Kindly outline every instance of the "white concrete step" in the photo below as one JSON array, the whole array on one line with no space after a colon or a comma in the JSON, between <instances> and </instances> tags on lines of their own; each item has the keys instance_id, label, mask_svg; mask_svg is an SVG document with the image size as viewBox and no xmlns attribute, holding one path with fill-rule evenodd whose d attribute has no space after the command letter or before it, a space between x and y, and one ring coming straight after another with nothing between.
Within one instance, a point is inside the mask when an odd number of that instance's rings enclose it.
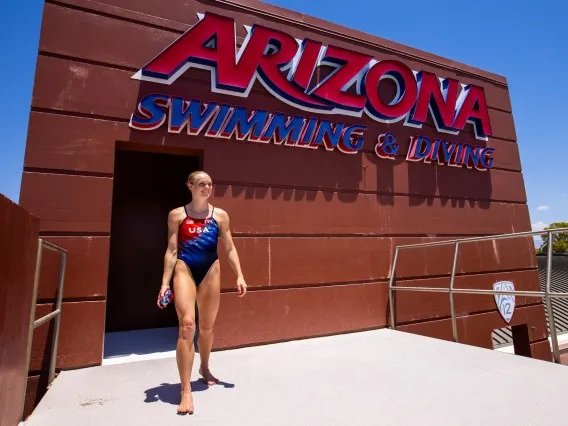
<instances>
[{"instance_id":1,"label":"white concrete step","mask_svg":"<svg viewBox=\"0 0 568 426\"><path fill-rule=\"evenodd\" d=\"M62 372L27 422L26 426L102 425L169 425L184 424L213 425L327 425L504 425L557 425L566 423L563 411L568 373L568 367L489 350L386 329L374 331L218 352L212 354L212 371L224 382L209 388L194 380L195 415L178 417L176 410L180 388L174 357ZM194 369L195 374L200 360L197 354Z\"/></svg>"}]
</instances>

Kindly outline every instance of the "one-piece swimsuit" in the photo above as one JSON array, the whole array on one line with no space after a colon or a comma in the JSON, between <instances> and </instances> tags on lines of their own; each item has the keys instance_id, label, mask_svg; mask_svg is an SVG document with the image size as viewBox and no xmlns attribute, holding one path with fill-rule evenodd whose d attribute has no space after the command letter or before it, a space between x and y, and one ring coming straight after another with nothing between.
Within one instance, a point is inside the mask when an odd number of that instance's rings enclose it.
<instances>
[{"instance_id":1,"label":"one-piece swimsuit","mask_svg":"<svg viewBox=\"0 0 568 426\"><path fill-rule=\"evenodd\" d=\"M190 217L185 206L184 207L186 217L179 226L178 233L178 259L182 260L188 267L197 287L201 283L214 262L218 259L217 248L219 233L219 223L213 218L214 208L213 208L210 216L203 219L198 219Z\"/></svg>"}]
</instances>

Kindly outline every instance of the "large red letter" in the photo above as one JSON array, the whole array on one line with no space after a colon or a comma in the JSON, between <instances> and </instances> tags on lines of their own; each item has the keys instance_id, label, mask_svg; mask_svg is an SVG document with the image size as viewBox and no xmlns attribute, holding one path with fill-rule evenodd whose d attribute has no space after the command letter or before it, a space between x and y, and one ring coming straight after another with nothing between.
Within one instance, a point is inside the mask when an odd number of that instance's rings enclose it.
<instances>
[{"instance_id":1,"label":"large red letter","mask_svg":"<svg viewBox=\"0 0 568 426\"><path fill-rule=\"evenodd\" d=\"M305 91L309 88L317 62L322 44L318 42L308 39L302 41L300 49L301 55L297 64L293 65L293 69L290 76L288 78L302 89Z\"/></svg>"},{"instance_id":2,"label":"large red letter","mask_svg":"<svg viewBox=\"0 0 568 426\"><path fill-rule=\"evenodd\" d=\"M463 130L467 121L473 122L475 133L477 138L484 138L492 135L492 132L489 119L485 96L483 88L476 86L469 85L464 88L457 105L461 105L455 121L452 127L459 131Z\"/></svg>"},{"instance_id":3,"label":"large red letter","mask_svg":"<svg viewBox=\"0 0 568 426\"><path fill-rule=\"evenodd\" d=\"M141 69L134 78L149 80L171 85L190 65L204 66L216 68L217 79L223 81L232 76L235 64L235 34L233 19L207 13L201 20Z\"/></svg>"},{"instance_id":4,"label":"large red letter","mask_svg":"<svg viewBox=\"0 0 568 426\"><path fill-rule=\"evenodd\" d=\"M332 46L328 46L321 64L330 65L337 68L332 73L313 90L311 94L321 99L331 103L340 109L357 113L361 113L365 106L366 99L364 95L352 94L344 92L367 71L366 67L373 57L355 52Z\"/></svg>"},{"instance_id":5,"label":"large red letter","mask_svg":"<svg viewBox=\"0 0 568 426\"><path fill-rule=\"evenodd\" d=\"M427 120L428 110L430 106L433 113L433 117L436 122L437 128L443 130L451 130L454 121L456 102L458 97L459 83L457 80L448 78L443 80L441 88L438 78L432 73L422 71L418 73L416 78L418 86L418 98L412 114L409 121L418 124L424 124Z\"/></svg>"},{"instance_id":6,"label":"large red letter","mask_svg":"<svg viewBox=\"0 0 568 426\"><path fill-rule=\"evenodd\" d=\"M417 94L417 86L416 81L412 72L407 66L399 62L390 60L386 60L375 64L367 74L365 78L365 89L368 100L366 105L367 113L374 119L378 121L388 121L395 120L404 116L409 112L415 103ZM379 82L384 77L393 78L396 82L399 90L396 98L388 104L383 103L379 95Z\"/></svg>"},{"instance_id":7,"label":"large red letter","mask_svg":"<svg viewBox=\"0 0 568 426\"><path fill-rule=\"evenodd\" d=\"M237 73L245 75L253 74L257 70L260 78L266 87L282 100L295 105L320 109L331 109L326 104L315 99L306 94L294 84L287 80L282 70L291 64L298 51L298 42L290 35L261 26L255 24L251 29L251 33L241 48L244 49L238 60Z\"/></svg>"}]
</instances>

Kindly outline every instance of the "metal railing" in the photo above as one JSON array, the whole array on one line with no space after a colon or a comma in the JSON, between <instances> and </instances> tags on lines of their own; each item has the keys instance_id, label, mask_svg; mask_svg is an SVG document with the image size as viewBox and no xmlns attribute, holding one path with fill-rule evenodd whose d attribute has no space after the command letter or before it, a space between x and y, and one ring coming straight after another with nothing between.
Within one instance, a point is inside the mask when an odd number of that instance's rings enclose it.
<instances>
[{"instance_id":1,"label":"metal railing","mask_svg":"<svg viewBox=\"0 0 568 426\"><path fill-rule=\"evenodd\" d=\"M55 318L52 342L52 349L49 368L48 387L53 380L55 373L60 325L63 292L67 255L67 251L60 247L44 240L40 238L38 241L38 250L36 260L35 273L33 289L32 303L30 313L30 325L28 335L27 365L26 377L29 371L34 330L38 327ZM34 321L36 311L37 299L41 270L42 256L44 248L61 253L60 267L55 310L48 314ZM26 391L24 387L24 396Z\"/></svg>"},{"instance_id":2,"label":"metal railing","mask_svg":"<svg viewBox=\"0 0 568 426\"><path fill-rule=\"evenodd\" d=\"M454 300L454 294L498 295L497 294L531 297L544 297L548 314L551 340L555 364L561 362L554 316L551 300L553 298L568 298L568 293L562 292L551 292L551 277L553 245L551 235L563 232L568 232L568 228L559 228L544 231L532 231L498 235L466 238L434 242L397 246L395 252L391 275L389 282L389 295L390 327L394 330L396 329L395 312L393 298L395 291L413 291L449 293L453 340L459 343L457 327L457 323ZM548 234L547 255L547 270L545 291L518 291L496 290L479 290L455 288L455 276L458 259L459 246L464 243L537 236L537 235ZM454 244L454 254L449 288L393 286L399 250L422 247L450 245Z\"/></svg>"}]
</instances>

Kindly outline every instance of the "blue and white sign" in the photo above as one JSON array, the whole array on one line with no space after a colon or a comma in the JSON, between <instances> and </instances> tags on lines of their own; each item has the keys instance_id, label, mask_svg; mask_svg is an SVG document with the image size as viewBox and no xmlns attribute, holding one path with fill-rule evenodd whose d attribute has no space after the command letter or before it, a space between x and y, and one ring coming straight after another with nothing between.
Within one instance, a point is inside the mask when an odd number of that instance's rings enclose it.
<instances>
[{"instance_id":1,"label":"blue and white sign","mask_svg":"<svg viewBox=\"0 0 568 426\"><path fill-rule=\"evenodd\" d=\"M515 307L515 295L505 294L495 294L494 296L498 310L503 318L509 324L512 319ZM502 281L494 283L493 288L496 291L516 291L513 283L509 281Z\"/></svg>"}]
</instances>

